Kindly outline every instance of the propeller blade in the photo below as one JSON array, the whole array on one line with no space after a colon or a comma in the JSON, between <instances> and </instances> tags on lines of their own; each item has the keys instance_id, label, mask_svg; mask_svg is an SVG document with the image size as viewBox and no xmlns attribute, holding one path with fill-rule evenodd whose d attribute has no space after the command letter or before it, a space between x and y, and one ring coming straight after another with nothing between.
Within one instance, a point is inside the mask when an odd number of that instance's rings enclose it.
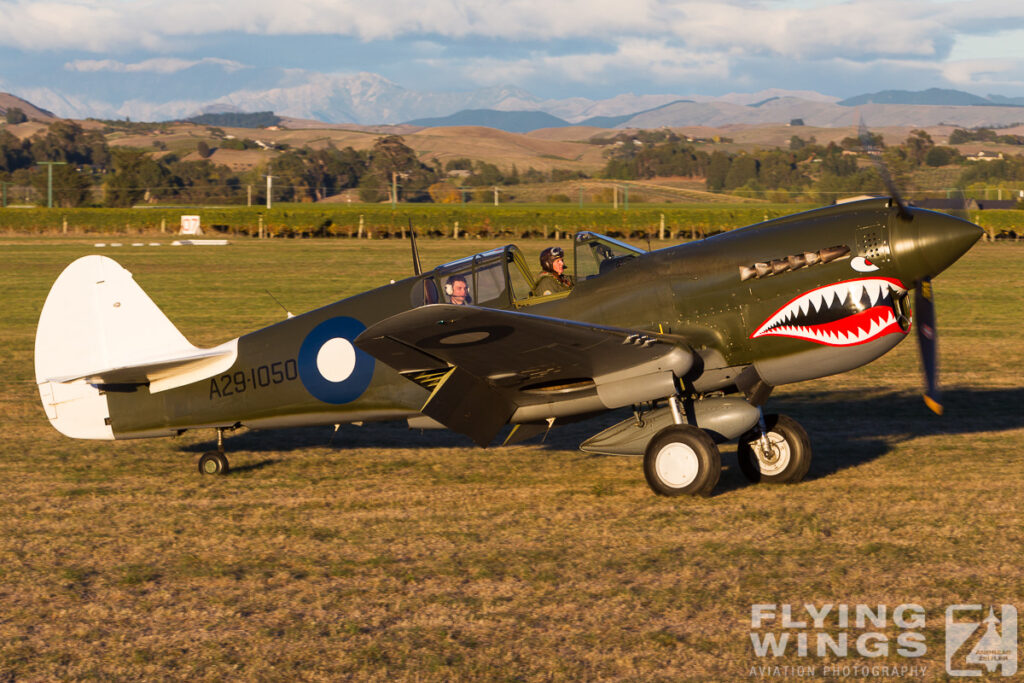
<instances>
[{"instance_id":1,"label":"propeller blade","mask_svg":"<svg viewBox=\"0 0 1024 683\"><path fill-rule=\"evenodd\" d=\"M948 213L969 222L972 222L968 206L968 200L962 188L956 188L955 194L955 198L959 200L960 205L958 208L950 210Z\"/></svg>"},{"instance_id":2,"label":"propeller blade","mask_svg":"<svg viewBox=\"0 0 1024 683\"><path fill-rule=\"evenodd\" d=\"M938 384L937 357L937 335L935 309L931 282L931 278L926 277L918 282L915 289L914 302L914 315L916 319L917 338L925 380L924 402L936 414L941 415L943 411Z\"/></svg>"},{"instance_id":3,"label":"propeller blade","mask_svg":"<svg viewBox=\"0 0 1024 683\"><path fill-rule=\"evenodd\" d=\"M913 220L913 215L908 209L885 164L881 159L880 150L875 146L874 141L862 117L861 116L858 126L858 133L863 149L867 152L883 182L886 189L893 201L897 205L899 217L904 220Z\"/></svg>"}]
</instances>

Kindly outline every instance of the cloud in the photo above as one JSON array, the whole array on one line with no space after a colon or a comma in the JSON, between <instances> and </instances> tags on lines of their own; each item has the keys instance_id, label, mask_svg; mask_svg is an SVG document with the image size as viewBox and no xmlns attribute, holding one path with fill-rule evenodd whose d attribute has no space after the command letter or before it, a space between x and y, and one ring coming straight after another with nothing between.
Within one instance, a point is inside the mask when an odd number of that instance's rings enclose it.
<instances>
[{"instance_id":1,"label":"cloud","mask_svg":"<svg viewBox=\"0 0 1024 683\"><path fill-rule=\"evenodd\" d=\"M1018 90L1024 86L1024 59L979 59L957 61L944 64L939 67L944 78L952 84L966 88L1014 89Z\"/></svg>"},{"instance_id":2,"label":"cloud","mask_svg":"<svg viewBox=\"0 0 1024 683\"><path fill-rule=\"evenodd\" d=\"M695 52L662 40L627 39L620 41L612 51L559 55L534 54L524 58L506 61L488 58L467 60L457 67L467 78L480 85L497 85L510 82L521 82L531 78L546 77L568 82L588 83L609 77L620 77L642 73L645 80L667 83L696 78L726 78L729 74L728 57L724 54Z\"/></svg>"},{"instance_id":3,"label":"cloud","mask_svg":"<svg viewBox=\"0 0 1024 683\"><path fill-rule=\"evenodd\" d=\"M111 1L95 0L80 3L45 0L0 0L0 45L34 51L51 49L56 45L102 53L114 46L137 45L151 47L158 43L157 33L151 30L141 31L133 30L136 22L128 18L136 14L133 6Z\"/></svg>"},{"instance_id":4,"label":"cloud","mask_svg":"<svg viewBox=\"0 0 1024 683\"><path fill-rule=\"evenodd\" d=\"M135 63L126 63L109 59L103 60L76 60L65 64L64 68L69 71L88 72L106 72L135 73L146 72L162 74L171 74L186 70L200 65L209 64L219 66L230 73L246 67L237 61L215 58L206 58L195 60L189 60L174 58L154 58Z\"/></svg>"},{"instance_id":5,"label":"cloud","mask_svg":"<svg viewBox=\"0 0 1024 683\"><path fill-rule=\"evenodd\" d=\"M356 0L225 0L215 3L185 0L158 3L154 0L0 0L0 44L34 50L51 48L54 44L101 53L115 49L146 49L171 51L182 38L235 32L260 36L333 35L368 41L399 39L422 40L485 38L527 43L569 39L605 41L610 36L683 44L692 51L707 50L803 58L842 57L856 59L880 56L927 59L943 58L959 33L986 34L1024 25L1024 8L991 0L952 0L940 3L917 0L865 0L804 6L773 2L733 0L725 3L705 0L558 0L480 0L472 5L461 0L379 0L371 4Z\"/></svg>"},{"instance_id":6,"label":"cloud","mask_svg":"<svg viewBox=\"0 0 1024 683\"><path fill-rule=\"evenodd\" d=\"M261 57L210 49L226 36L234 47L272 55L283 43L281 67L318 68L293 49L307 37L340 37L339 62L353 68L380 70L395 79L441 79L430 73L447 73L483 85L566 83L596 87L634 82L677 90L680 86L757 87L756 76L774 78L772 85L813 87L812 78L835 85L847 74L864 74L891 66L960 87L1016 82L1017 63L999 52L998 45L1024 26L1024 5L992 0L851 0L827 3L816 0L515 0L378 0L370 4L359 0L202 0L0 0L0 46L31 51L59 49L76 51L63 69L72 72L177 74L200 65L218 66L229 74L246 68L241 77L258 72L234 60L179 58L193 54L230 54L251 64L262 63ZM388 56L380 66L351 47L360 40L369 45L363 52ZM977 46L970 54L956 54L967 37ZM128 62L124 53L154 58Z\"/></svg>"},{"instance_id":7,"label":"cloud","mask_svg":"<svg viewBox=\"0 0 1024 683\"><path fill-rule=\"evenodd\" d=\"M398 38L447 38L488 37L515 40L543 40L576 36L607 35L609 31L631 33L655 31L664 19L655 16L671 10L668 0L635 0L628 8L612 0L484 0L471 6L461 0L381 0L372 4L354 0L225 0L215 3L197 0L174 0L170 2L107 0L0 0L0 44L29 50L47 49L57 43L66 49L83 49L99 53L114 49L137 48L170 50L178 38L234 32L256 35L338 35L368 41Z\"/></svg>"}]
</instances>

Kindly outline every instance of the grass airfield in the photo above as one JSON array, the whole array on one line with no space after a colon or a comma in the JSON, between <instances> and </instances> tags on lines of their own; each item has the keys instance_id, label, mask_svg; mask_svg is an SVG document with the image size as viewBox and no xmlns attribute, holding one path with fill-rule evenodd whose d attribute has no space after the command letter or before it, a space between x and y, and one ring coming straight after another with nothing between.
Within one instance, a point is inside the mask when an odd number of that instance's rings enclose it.
<instances>
[{"instance_id":1,"label":"grass airfield","mask_svg":"<svg viewBox=\"0 0 1024 683\"><path fill-rule=\"evenodd\" d=\"M188 433L177 439L101 443L68 440L49 427L39 403L32 364L35 323L50 284L69 261L89 253L104 253L121 262L193 343L208 346L279 320L284 314L265 289L296 314L411 273L407 245L396 241L241 240L225 248L144 247L94 248L94 239L1 238L0 277L5 294L0 393L6 431L0 459L0 679L383 680L748 680L760 666L817 667L810 678L824 678L823 666L924 666L920 680L944 680L944 608L955 603L1024 604L1024 350L1022 346L1024 247L981 243L935 282L946 414L931 416L917 395L921 382L913 338L873 364L845 375L776 389L767 409L792 415L809 431L816 456L806 481L786 488L749 485L737 469L733 445L723 446L723 474L712 498L664 499L647 490L639 459L586 456L575 445L621 416L555 429L544 442L483 450L452 433L411 431L397 424L236 433L225 440L234 471L227 478L196 475L196 457L214 445L212 432ZM919 604L926 609L926 655L912 660L895 654L898 629L889 618L879 630L891 639L889 656L861 657L851 644L866 629L850 628L849 656L757 656L750 637L752 603L875 605ZM422 240L425 267L498 244L480 240ZM532 263L545 243L522 243Z\"/></svg>"}]
</instances>

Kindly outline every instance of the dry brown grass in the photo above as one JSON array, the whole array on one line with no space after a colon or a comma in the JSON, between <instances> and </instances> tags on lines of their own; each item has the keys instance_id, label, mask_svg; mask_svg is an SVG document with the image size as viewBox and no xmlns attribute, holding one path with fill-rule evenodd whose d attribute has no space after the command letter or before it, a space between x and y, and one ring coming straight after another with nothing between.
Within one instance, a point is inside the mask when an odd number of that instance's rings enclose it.
<instances>
[{"instance_id":1,"label":"dry brown grass","mask_svg":"<svg viewBox=\"0 0 1024 683\"><path fill-rule=\"evenodd\" d=\"M926 679L943 678L941 612L954 602L1013 603L1024 608L1020 549L1024 524L1024 388L1019 328L1024 302L1015 278L1024 266L1024 251L1014 246L980 245L936 282L948 411L942 419L927 414L916 395L919 382L912 340L875 364L840 377L780 389L769 405L803 421L818 455L807 482L782 489L747 485L726 448L722 481L712 499L668 500L649 493L636 459L583 456L574 447L596 424L556 429L545 444L482 450L447 432L412 432L395 425L345 426L333 439L329 428L241 433L227 440L235 471L222 479L194 475L195 457L211 446L211 433L187 434L177 440L98 443L68 441L46 424L32 381L31 355L36 317L51 281L71 258L94 251L89 243L19 239L0 241L0 280L7 294L0 348L5 439L0 465L0 680L86 679L425 680L739 680L758 664L749 640L751 603L920 603L928 614ZM125 249L113 253L192 340L208 345L279 319L281 310L261 291L267 286L294 311L306 310L409 271L404 245L343 241L239 242L223 250ZM423 240L425 263L465 254L478 244ZM822 664L788 657L772 664ZM384 273L364 264L384 261ZM878 664L851 656L846 663Z\"/></svg>"},{"instance_id":2,"label":"dry brown grass","mask_svg":"<svg viewBox=\"0 0 1024 683\"><path fill-rule=\"evenodd\" d=\"M586 142L598 135L613 135L619 131L593 126L572 125L562 127L538 129L525 133L528 137L546 140L568 142Z\"/></svg>"},{"instance_id":3,"label":"dry brown grass","mask_svg":"<svg viewBox=\"0 0 1024 683\"><path fill-rule=\"evenodd\" d=\"M452 158L467 157L493 163L506 170L514 165L521 170L531 167L546 171L557 168L594 172L604 166L603 147L581 142L554 140L474 126L427 128L405 138L407 143L423 157L439 160L443 163Z\"/></svg>"},{"instance_id":4,"label":"dry brown grass","mask_svg":"<svg viewBox=\"0 0 1024 683\"><path fill-rule=\"evenodd\" d=\"M506 170L515 165L522 171L530 167L546 171L557 168L595 172L604 165L603 148L583 142L578 136L570 140L512 133L481 127L451 127L447 128L427 128L403 134L405 141L425 161L437 159L443 163L450 159L464 157L495 164ZM317 149L332 145L339 148L352 147L358 150L368 150L384 132L326 127L273 130L230 128L223 128L224 132L239 138L259 139L269 144L286 144L294 148L307 146ZM109 139L111 145L150 149L158 139L167 144L168 149L182 155L193 153L188 159L199 159L193 154L199 140L205 140L214 149L219 141L209 134L207 127L188 124L174 125L168 134L116 135ZM272 157L273 153L260 150L235 151L229 150L215 150L212 160L228 165L235 170L248 170Z\"/></svg>"}]
</instances>

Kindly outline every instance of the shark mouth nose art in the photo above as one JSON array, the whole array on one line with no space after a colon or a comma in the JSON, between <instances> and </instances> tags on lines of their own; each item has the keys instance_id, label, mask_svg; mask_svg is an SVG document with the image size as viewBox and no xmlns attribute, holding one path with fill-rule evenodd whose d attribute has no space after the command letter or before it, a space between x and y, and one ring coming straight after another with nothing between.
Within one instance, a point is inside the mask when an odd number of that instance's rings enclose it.
<instances>
[{"instance_id":1,"label":"shark mouth nose art","mask_svg":"<svg viewBox=\"0 0 1024 683\"><path fill-rule=\"evenodd\" d=\"M783 306L769 318L752 334L751 338L778 336L802 339L829 346L850 346L866 343L887 334L898 333L906 334L909 329L900 325L896 301L906 294L907 290L899 280L888 278L863 278L835 283L814 289L795 298Z\"/></svg>"}]
</instances>

